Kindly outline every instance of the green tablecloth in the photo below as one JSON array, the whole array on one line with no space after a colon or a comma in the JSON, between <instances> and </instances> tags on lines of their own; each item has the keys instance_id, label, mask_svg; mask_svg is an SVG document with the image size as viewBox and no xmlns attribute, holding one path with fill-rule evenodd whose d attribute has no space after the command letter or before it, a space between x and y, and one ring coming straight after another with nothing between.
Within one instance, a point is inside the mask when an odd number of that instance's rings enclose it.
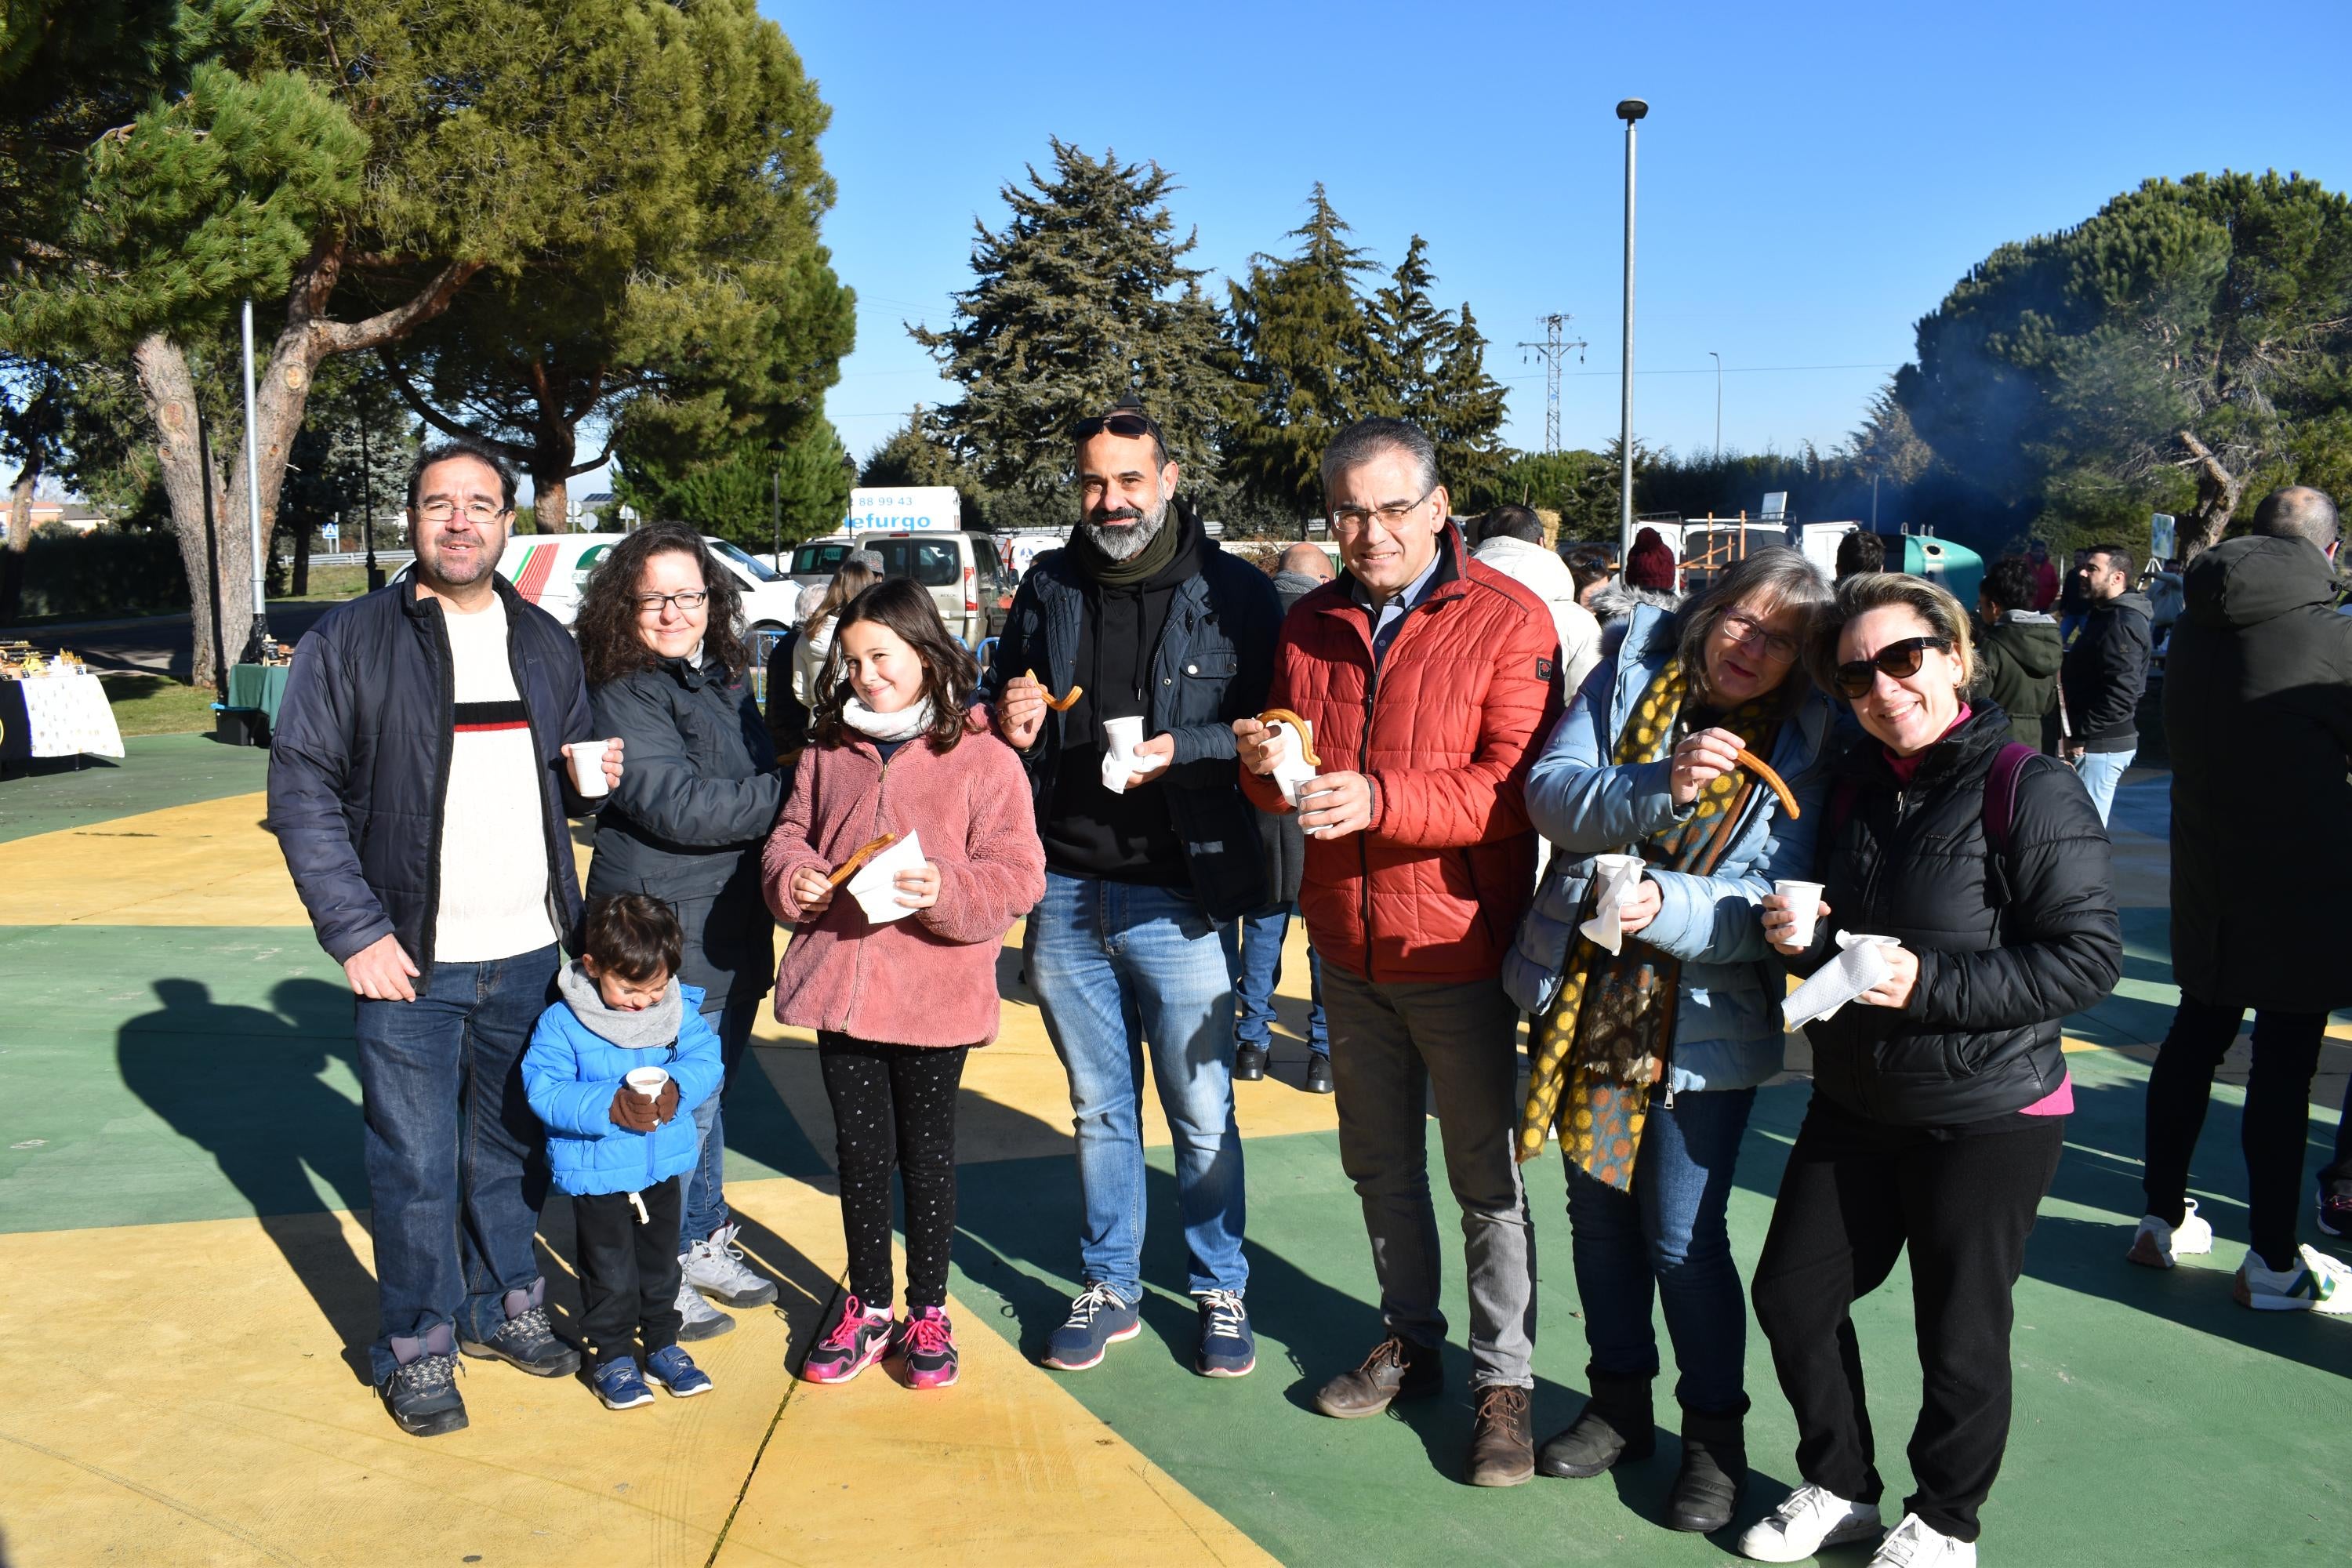
<instances>
[{"instance_id":1,"label":"green tablecloth","mask_svg":"<svg viewBox=\"0 0 2352 1568\"><path fill-rule=\"evenodd\" d=\"M232 667L225 706L233 710L259 710L274 727L283 698L289 670L288 667L241 663Z\"/></svg>"}]
</instances>

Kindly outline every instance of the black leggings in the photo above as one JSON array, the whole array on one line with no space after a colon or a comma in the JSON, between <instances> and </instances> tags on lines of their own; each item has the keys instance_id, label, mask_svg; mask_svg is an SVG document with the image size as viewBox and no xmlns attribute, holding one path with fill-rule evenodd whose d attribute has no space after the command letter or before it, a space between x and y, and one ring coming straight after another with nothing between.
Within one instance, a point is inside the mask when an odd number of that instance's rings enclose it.
<instances>
[{"instance_id":1,"label":"black leggings","mask_svg":"<svg viewBox=\"0 0 2352 1568\"><path fill-rule=\"evenodd\" d=\"M905 1194L908 1277L906 1304L909 1310L944 1306L949 1262L956 1218L955 1102L969 1047L932 1047L861 1041L839 1033L819 1033L820 1068L837 1127L836 1155L852 1293L869 1308L888 1308L893 1299L891 1172L899 1171Z\"/></svg>"},{"instance_id":2,"label":"black leggings","mask_svg":"<svg viewBox=\"0 0 2352 1568\"><path fill-rule=\"evenodd\" d=\"M1753 1303L1799 1428L1798 1469L1805 1480L1849 1500L1876 1503L1881 1492L1851 1303L1878 1288L1908 1244L1923 1402L1907 1450L1916 1489L1904 1507L1936 1530L1968 1542L1978 1538L1978 1510L1999 1472L2011 1422L2012 1292L2040 1201L2051 1184L2063 1144L2064 1117L2015 1117L1966 1130L1885 1125L1849 1112L1816 1090L1790 1156L1752 1286Z\"/></svg>"},{"instance_id":3,"label":"black leggings","mask_svg":"<svg viewBox=\"0 0 2352 1568\"><path fill-rule=\"evenodd\" d=\"M2248 1174L2248 1219L2252 1247L2271 1268L2286 1269L2296 1262L2296 1216L2303 1199L2303 1175L2309 1117L2308 1099L2327 1019L2325 1014L2286 1014L2260 1010L2252 1032L2251 1068L2241 1119L2241 1140ZM2237 1036L2244 1008L2204 1002L2185 994L2150 1073L2146 1100L2145 1173L2147 1212L2177 1226L2184 1215L2190 1163L2207 1110L2214 1073Z\"/></svg>"}]
</instances>

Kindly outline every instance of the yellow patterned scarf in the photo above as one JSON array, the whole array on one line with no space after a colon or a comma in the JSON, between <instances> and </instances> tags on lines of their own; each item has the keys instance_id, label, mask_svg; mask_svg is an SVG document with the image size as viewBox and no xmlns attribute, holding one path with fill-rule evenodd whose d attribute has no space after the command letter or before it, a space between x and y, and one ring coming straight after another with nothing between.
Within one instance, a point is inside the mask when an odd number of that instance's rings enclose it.
<instances>
[{"instance_id":1,"label":"yellow patterned scarf","mask_svg":"<svg viewBox=\"0 0 2352 1568\"><path fill-rule=\"evenodd\" d=\"M1564 1157L1611 1186L1629 1191L1653 1086L1663 1079L1673 1037L1680 965L1632 937L1614 957L1574 931L1554 1002L1534 1026L1533 1070L1516 1150L1522 1163L1540 1154L1548 1130L1558 1118ZM1633 846L1652 866L1697 876L1710 875L1730 843L1736 823L1757 781L1744 768L1717 778L1703 790L1691 814ZM1670 658L1646 686L1612 754L1616 766L1653 763L1671 752L1688 685L1679 658ZM1744 705L1718 722L1754 753L1767 756L1781 703L1769 694Z\"/></svg>"}]
</instances>

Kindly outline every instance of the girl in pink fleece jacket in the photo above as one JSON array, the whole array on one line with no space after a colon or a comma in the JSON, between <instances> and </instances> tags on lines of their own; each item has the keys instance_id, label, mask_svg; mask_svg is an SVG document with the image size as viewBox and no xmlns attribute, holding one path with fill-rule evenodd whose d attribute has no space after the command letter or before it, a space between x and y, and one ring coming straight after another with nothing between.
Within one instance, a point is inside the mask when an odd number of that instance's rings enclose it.
<instances>
[{"instance_id":1,"label":"girl in pink fleece jacket","mask_svg":"<svg viewBox=\"0 0 2352 1568\"><path fill-rule=\"evenodd\" d=\"M978 677L972 655L950 637L925 588L895 577L865 590L841 612L813 706L812 742L764 855L763 881L770 907L794 931L781 963L774 1002L779 1021L817 1030L822 1075L837 1124L837 1164L852 1289L839 1316L807 1357L801 1375L813 1383L841 1383L898 1349L914 1388L944 1387L957 1380L957 1354L943 1300L956 1207L954 1107L966 1053L997 1036L996 957L1005 933L1044 894L1044 858L1026 775L1013 752L965 713ZM918 839L921 863L903 868L866 903L830 884L832 870L884 834ZM891 1173L895 1164L905 1192L908 1273L905 1323L892 1322Z\"/></svg>"}]
</instances>

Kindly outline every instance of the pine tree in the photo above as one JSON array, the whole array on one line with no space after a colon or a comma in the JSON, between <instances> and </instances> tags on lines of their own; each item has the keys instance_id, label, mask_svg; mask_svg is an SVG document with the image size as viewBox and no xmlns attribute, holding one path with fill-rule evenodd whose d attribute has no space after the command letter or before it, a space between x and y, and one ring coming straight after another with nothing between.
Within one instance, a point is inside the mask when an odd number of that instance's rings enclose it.
<instances>
[{"instance_id":1,"label":"pine tree","mask_svg":"<svg viewBox=\"0 0 2352 1568\"><path fill-rule=\"evenodd\" d=\"M623 457L615 470L615 495L646 520L679 521L759 552L787 546L837 528L848 510L852 463L832 424L820 414L783 447L740 446L719 456L673 468L656 458Z\"/></svg>"},{"instance_id":2,"label":"pine tree","mask_svg":"<svg viewBox=\"0 0 2352 1568\"><path fill-rule=\"evenodd\" d=\"M1109 151L1099 160L1055 137L1050 174L1027 167L1027 185L1006 184L1001 192L1013 216L1000 231L975 221L974 286L956 296L954 321L945 330L908 329L965 391L961 402L938 412L934 425L961 459L992 487L1045 497L1067 487L1070 426L1135 393L1165 432L1171 457L1202 482L1213 477L1226 389L1217 368L1221 322L1199 283L1202 270L1183 264L1198 241L1192 233L1179 238L1166 201L1174 179L1156 163L1120 163Z\"/></svg>"},{"instance_id":3,"label":"pine tree","mask_svg":"<svg viewBox=\"0 0 2352 1568\"><path fill-rule=\"evenodd\" d=\"M987 513L988 491L944 444L931 437L919 408L887 439L869 454L858 475L858 485L870 488L954 487L959 492L961 521L966 528L980 528Z\"/></svg>"},{"instance_id":4,"label":"pine tree","mask_svg":"<svg viewBox=\"0 0 2352 1568\"><path fill-rule=\"evenodd\" d=\"M1381 397L1379 412L1394 414L1420 426L1437 447L1440 472L1460 510L1488 488L1505 458L1497 434L1505 414L1506 389L1485 372L1485 342L1466 303L1457 311L1438 309L1432 296L1435 281L1423 237L1415 234L1391 280L1366 305L1366 318Z\"/></svg>"}]
</instances>

